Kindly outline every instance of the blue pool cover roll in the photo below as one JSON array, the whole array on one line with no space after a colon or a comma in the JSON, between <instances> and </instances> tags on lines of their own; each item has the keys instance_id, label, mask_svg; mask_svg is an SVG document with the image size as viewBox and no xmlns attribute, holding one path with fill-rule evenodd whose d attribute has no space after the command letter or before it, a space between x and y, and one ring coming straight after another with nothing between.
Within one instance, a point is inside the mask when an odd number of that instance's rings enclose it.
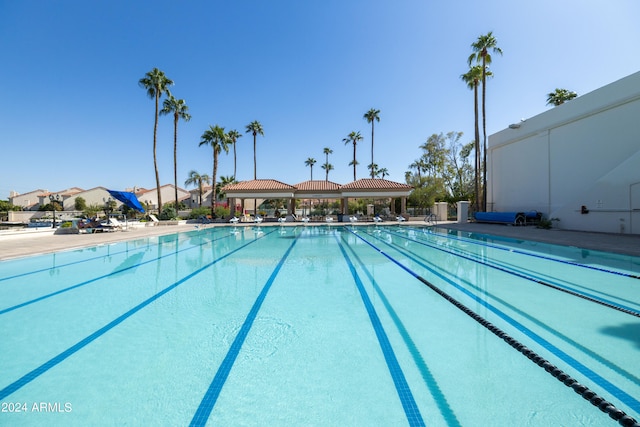
<instances>
[{"instance_id":1,"label":"blue pool cover roll","mask_svg":"<svg viewBox=\"0 0 640 427\"><path fill-rule=\"evenodd\" d=\"M536 211L531 211L527 212L477 212L474 216L476 221L481 222L511 224L524 224L527 222L536 222L540 220L541 214Z\"/></svg>"}]
</instances>

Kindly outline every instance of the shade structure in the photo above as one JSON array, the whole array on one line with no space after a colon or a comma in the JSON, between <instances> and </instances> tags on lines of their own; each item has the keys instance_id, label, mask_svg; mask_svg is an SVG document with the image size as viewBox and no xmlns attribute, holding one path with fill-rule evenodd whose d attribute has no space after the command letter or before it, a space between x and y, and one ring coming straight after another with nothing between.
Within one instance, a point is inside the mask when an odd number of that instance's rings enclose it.
<instances>
[{"instance_id":1,"label":"shade structure","mask_svg":"<svg viewBox=\"0 0 640 427\"><path fill-rule=\"evenodd\" d=\"M107 190L113 197L126 205L131 208L144 213L145 211L144 207L141 205L136 196L133 192L125 192L121 191Z\"/></svg>"}]
</instances>

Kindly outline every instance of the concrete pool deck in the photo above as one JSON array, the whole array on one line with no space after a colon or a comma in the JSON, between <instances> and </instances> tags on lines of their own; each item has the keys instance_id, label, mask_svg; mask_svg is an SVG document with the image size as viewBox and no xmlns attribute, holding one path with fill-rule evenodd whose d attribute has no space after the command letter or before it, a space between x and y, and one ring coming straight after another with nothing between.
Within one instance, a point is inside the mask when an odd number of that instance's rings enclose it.
<instances>
[{"instance_id":1,"label":"concrete pool deck","mask_svg":"<svg viewBox=\"0 0 640 427\"><path fill-rule=\"evenodd\" d=\"M54 234L52 229L31 230L0 232L0 260L4 260L104 244L122 241L195 230L198 224L184 224L182 225L163 225L151 227L137 227L129 230L91 234ZM553 229L549 230L539 229L533 226L518 227L496 224L443 222L437 225L440 227L467 232L495 235L517 239L529 240L635 256L640 256L640 235L597 233ZM421 226L426 225L421 221L407 221L400 226ZM204 226L205 227L230 227L230 224L218 223ZM280 223L262 223L260 227L280 227ZM258 226L252 223L239 223L237 227ZM285 223L284 226L305 226L301 223ZM356 226L371 226L371 223L355 223ZM331 226L352 225L348 223L336 223ZM398 225L394 222L385 222L380 225ZM327 225L321 223L309 225Z\"/></svg>"}]
</instances>

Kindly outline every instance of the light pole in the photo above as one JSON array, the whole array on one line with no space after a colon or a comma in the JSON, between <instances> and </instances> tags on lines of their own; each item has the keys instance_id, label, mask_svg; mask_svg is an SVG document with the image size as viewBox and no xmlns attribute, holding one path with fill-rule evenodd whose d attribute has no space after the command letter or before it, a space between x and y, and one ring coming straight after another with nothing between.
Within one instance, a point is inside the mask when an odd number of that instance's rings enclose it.
<instances>
[{"instance_id":1,"label":"light pole","mask_svg":"<svg viewBox=\"0 0 640 427\"><path fill-rule=\"evenodd\" d=\"M55 203L59 203L60 201L60 196L58 195L55 196L51 195L49 197L51 204L52 208L53 220L52 228L56 229L56 211L54 202Z\"/></svg>"}]
</instances>

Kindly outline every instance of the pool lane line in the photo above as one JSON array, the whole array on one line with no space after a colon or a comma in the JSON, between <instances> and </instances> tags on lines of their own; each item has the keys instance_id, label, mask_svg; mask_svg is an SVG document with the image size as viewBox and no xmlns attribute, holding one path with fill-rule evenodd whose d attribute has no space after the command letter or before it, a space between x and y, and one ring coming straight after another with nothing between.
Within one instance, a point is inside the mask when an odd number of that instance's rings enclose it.
<instances>
[{"instance_id":1,"label":"pool lane line","mask_svg":"<svg viewBox=\"0 0 640 427\"><path fill-rule=\"evenodd\" d=\"M636 385L640 385L640 378L597 353L572 339L533 316L491 293L478 287L467 280L458 278L454 273L450 272L421 256L400 247L396 244L391 244L374 235L368 234L366 235L382 242L382 243L406 256L414 262L431 271L436 268L442 274L458 279L467 286L499 303L512 311L525 318L550 334L570 345L577 350L590 357L597 362L608 368Z\"/></svg>"},{"instance_id":2,"label":"pool lane line","mask_svg":"<svg viewBox=\"0 0 640 427\"><path fill-rule=\"evenodd\" d=\"M31 371L12 383L0 390L0 402L10 395L71 356L126 320L136 313L166 294L200 273L206 270L220 261L243 249L247 246L256 242L263 237L258 237L227 253L217 258L211 262L196 270L159 292L148 298L99 329Z\"/></svg>"},{"instance_id":3,"label":"pool lane line","mask_svg":"<svg viewBox=\"0 0 640 427\"><path fill-rule=\"evenodd\" d=\"M437 381L431 372L420 352L403 323L370 271L352 247L347 244L346 246L355 260L366 275L391 318L392 319L413 359L427 387L447 425L450 427L462 426L439 386ZM342 236L343 241L346 236Z\"/></svg>"},{"instance_id":4,"label":"pool lane line","mask_svg":"<svg viewBox=\"0 0 640 427\"><path fill-rule=\"evenodd\" d=\"M570 295L575 296L600 305L640 318L640 311L624 305L607 299L601 298L589 293L578 292L562 285L550 283L533 276L497 264L497 261L491 262L483 261L478 257L466 254L464 251L448 250L426 242L422 240L412 240L400 234L394 233L396 237L407 239L418 244L434 249L480 264L499 270L504 272L536 283Z\"/></svg>"},{"instance_id":5,"label":"pool lane line","mask_svg":"<svg viewBox=\"0 0 640 427\"><path fill-rule=\"evenodd\" d=\"M370 300L362 282L355 268L338 237L334 235L334 237L351 273L374 330L387 365L406 416L410 426L425 426L424 422L403 372L393 350L393 348L387 336L373 305ZM354 235L355 231L349 230Z\"/></svg>"},{"instance_id":6,"label":"pool lane line","mask_svg":"<svg viewBox=\"0 0 640 427\"><path fill-rule=\"evenodd\" d=\"M226 238L230 237L230 235L224 235L215 239L208 241L196 246L192 246L180 250L176 252L172 252L165 255L157 256L154 258L108 273L71 286L21 303L4 309L0 309L0 315L2 315L12 311L41 301L55 296L78 288L123 272L130 270L149 263L155 262L163 258L174 256L178 253L191 250L210 243Z\"/></svg>"},{"instance_id":7,"label":"pool lane line","mask_svg":"<svg viewBox=\"0 0 640 427\"><path fill-rule=\"evenodd\" d=\"M538 365L551 375L594 405L624 426L640 426L637 421L623 411L576 380L520 342L503 331L412 270L367 240L355 233L354 235L373 248L388 259L469 316L477 322ZM561 359L637 412L640 412L640 402L630 395L585 366L581 363L498 309L435 271L430 270L436 275L494 313Z\"/></svg>"},{"instance_id":8,"label":"pool lane line","mask_svg":"<svg viewBox=\"0 0 640 427\"><path fill-rule=\"evenodd\" d=\"M135 249L118 251L113 253L96 256L62 264L52 267L48 267L23 273L12 275L13 276L0 277L0 282L43 272L53 270L96 260L102 259L108 256L113 256L122 254L130 251L137 252L139 248L133 248ZM104 243L99 245L60 251L47 254L41 254L28 257L20 258L22 261L36 256L44 256L53 255L61 253L67 253L94 248L106 247L115 244L125 243L129 241L118 241L120 242ZM131 241L138 241L153 238L149 237L145 238L132 239ZM3 262L11 262L16 260L11 260L0 261L0 267ZM187 234L193 233L193 231L187 232L179 232L174 234L178 234L182 233Z\"/></svg>"},{"instance_id":9,"label":"pool lane line","mask_svg":"<svg viewBox=\"0 0 640 427\"><path fill-rule=\"evenodd\" d=\"M604 268L567 260L541 255L534 253L520 250L499 245L482 242L476 239L456 237L439 233L430 233L436 236L443 237L449 239L462 241L481 246L484 246L504 251L511 252L561 263L588 269L631 278L636 279L640 279L640 275L621 272L622 271L611 270ZM581 249L583 249L578 247L549 244L548 245L560 247L567 247ZM524 239L521 240L529 242L535 242ZM495 236L488 235L484 235L490 238ZM634 257L630 255L620 255L623 256ZM411 227L411 229L418 230L418 229Z\"/></svg>"},{"instance_id":10,"label":"pool lane line","mask_svg":"<svg viewBox=\"0 0 640 427\"><path fill-rule=\"evenodd\" d=\"M292 242L278 263L265 284L249 312L243 324L226 354L206 392L201 401L190 423L192 427L205 425L215 405L223 387L236 360L248 334L267 295L272 285L289 255L297 242L300 235L299 233Z\"/></svg>"}]
</instances>

